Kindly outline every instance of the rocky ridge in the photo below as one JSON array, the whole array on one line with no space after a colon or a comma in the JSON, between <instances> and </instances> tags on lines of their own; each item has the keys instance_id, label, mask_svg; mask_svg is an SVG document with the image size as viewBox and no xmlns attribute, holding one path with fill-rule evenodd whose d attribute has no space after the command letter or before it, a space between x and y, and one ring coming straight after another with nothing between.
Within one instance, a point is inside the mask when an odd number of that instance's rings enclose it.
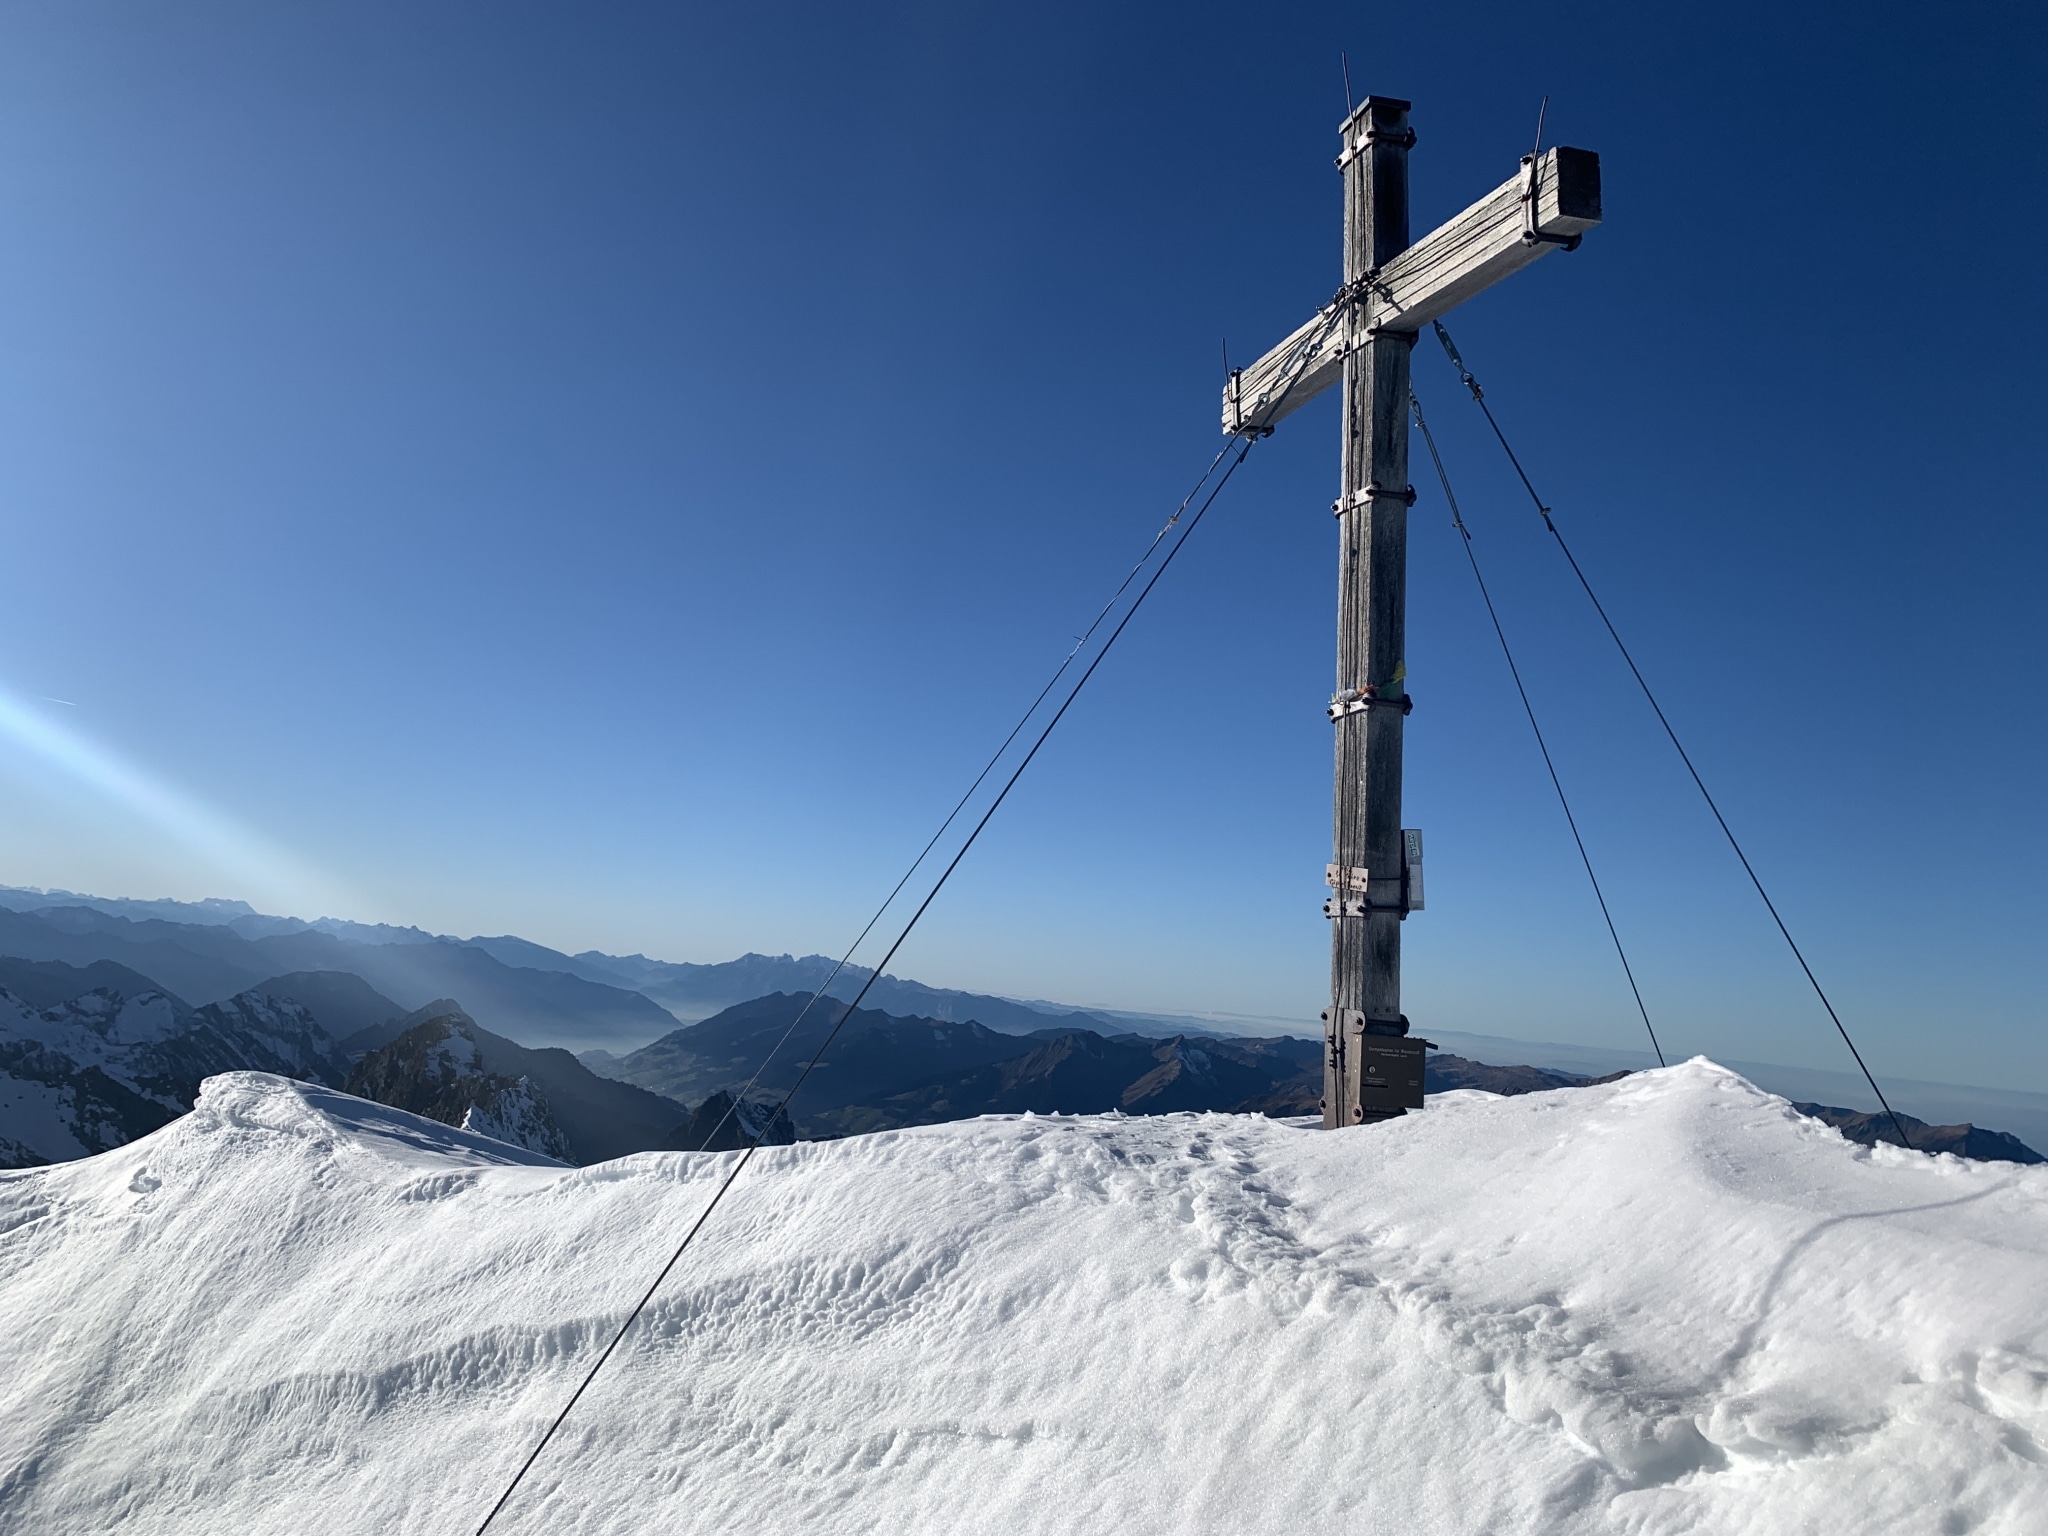
<instances>
[{"instance_id":1,"label":"rocky ridge","mask_svg":"<svg viewBox=\"0 0 2048 1536\"><path fill-rule=\"evenodd\" d=\"M474 1022L452 1007L411 1027L389 1043L365 1055L348 1071L344 1091L531 1151L567 1163L570 1147L546 1100L527 1076L513 1077L487 1070Z\"/></svg>"}]
</instances>

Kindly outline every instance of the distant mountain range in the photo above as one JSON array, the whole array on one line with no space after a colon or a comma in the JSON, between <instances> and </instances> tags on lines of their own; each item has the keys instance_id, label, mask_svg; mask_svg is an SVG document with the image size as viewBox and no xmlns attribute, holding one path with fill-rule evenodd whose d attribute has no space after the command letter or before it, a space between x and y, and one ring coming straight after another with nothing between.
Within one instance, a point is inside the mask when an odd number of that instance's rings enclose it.
<instances>
[{"instance_id":1,"label":"distant mountain range","mask_svg":"<svg viewBox=\"0 0 2048 1536\"><path fill-rule=\"evenodd\" d=\"M266 916L237 901L146 901L0 886L0 954L83 965L105 960L127 967L185 998L209 1001L228 998L268 977L295 972L341 972L355 975L409 1011L437 998L455 997L483 1027L537 1045L627 1053L676 1028L770 992L812 992L831 974L834 962L822 956L750 955L718 964L678 963L589 951L574 956L513 936L460 939L409 928ZM1106 1031L1201 1032L1199 1021L1013 1000L884 976L870 988L865 1003L879 1011L957 1022L973 1020L999 1033L1023 1034L1057 1025ZM850 1002L872 972L849 965L827 991Z\"/></svg>"},{"instance_id":2,"label":"distant mountain range","mask_svg":"<svg viewBox=\"0 0 2048 1536\"><path fill-rule=\"evenodd\" d=\"M1074 1026L1040 1029L1027 1036L1003 1035L975 1024L838 1007L806 1007L808 996L779 993L749 1001L674 1032L623 1058L593 1050L580 1059L594 1070L684 1100L751 1091L768 1102L783 1099L815 1056L818 1065L793 1104L796 1133L806 1138L834 1137L990 1114L1221 1111L1292 1115L1320 1114L1323 1043L1294 1037L1150 1037L1124 1032L1109 1036ZM1628 1072L1592 1076L1529 1066L1495 1066L1440 1052L1429 1059L1424 1078L1428 1093L1473 1089L1510 1096L1612 1081ZM2015 1137L1966 1125L1934 1126L1903 1116L1915 1149L2024 1163L2042 1160ZM1797 1106L1864 1144L1896 1139L1888 1120L1822 1104ZM765 1071L760 1064L780 1045Z\"/></svg>"},{"instance_id":3,"label":"distant mountain range","mask_svg":"<svg viewBox=\"0 0 2048 1536\"><path fill-rule=\"evenodd\" d=\"M719 1092L779 1100L794 1087L806 1062L824 1052L792 1108L796 1132L806 1138L827 1137L997 1113L1165 1112L1183 1109L1235 1110L1262 1107L1280 1086L1312 1072L1319 1095L1321 1046L1301 1040L1160 1040L1124 1033L1111 1037L1079 1026L1052 1027L1021 1036L998 1033L979 1024L834 1005L805 1009L809 996L775 992L680 1029L623 1059L594 1051L581 1058L594 1069L686 1101Z\"/></svg>"},{"instance_id":4,"label":"distant mountain range","mask_svg":"<svg viewBox=\"0 0 2048 1536\"><path fill-rule=\"evenodd\" d=\"M804 1007L833 967L825 958L749 955L720 965L689 965L589 952L571 956L513 937L455 940L410 929L269 917L236 902L138 902L0 887L0 1167L85 1156L135 1139L188 1109L206 1075L249 1069L317 1081L569 1162L593 1163L644 1150L732 1149L759 1132L771 1140L841 1136L988 1114L1219 1111L1309 1116L1320 1112L1322 1041L1198 1033L1169 1018L1020 1002L883 977L867 993L872 1006L845 1014L866 973L843 972L821 1005ZM1491 1066L1444 1052L1428 1063L1427 1087L1519 1094L1606 1080L1553 1068ZM2016 1138L1966 1125L1909 1123L1916 1148L2024 1162L2041 1160ZM1892 1134L1876 1117L1818 1104L1799 1106L1865 1144ZM775 1110L813 1057L819 1058L788 1118ZM1133 1019L1169 1025L1164 1035L1131 1029Z\"/></svg>"},{"instance_id":5,"label":"distant mountain range","mask_svg":"<svg viewBox=\"0 0 2048 1536\"><path fill-rule=\"evenodd\" d=\"M1932 1125L1906 1114L1898 1116L1913 1149L1930 1153L1949 1153L1978 1160L1994 1160L2035 1165L2047 1160L2011 1133L1987 1130L1970 1124ZM1794 1103L1793 1109L1834 1126L1847 1138L1865 1145L1898 1144L1898 1134L1888 1115L1858 1111L1814 1103Z\"/></svg>"},{"instance_id":6,"label":"distant mountain range","mask_svg":"<svg viewBox=\"0 0 2048 1536\"><path fill-rule=\"evenodd\" d=\"M526 1039L565 1040L581 1047L608 1042L642 1043L675 1026L675 1018L639 992L593 982L571 972L512 968L472 944L431 938L404 942L372 942L309 928L247 937L233 925L182 923L156 917L130 918L78 904L29 911L0 909L0 954L83 965L110 960L185 998L209 1001L235 996L269 977L285 973L340 972L354 975L407 1010L440 997L458 996L488 1026Z\"/></svg>"}]
</instances>

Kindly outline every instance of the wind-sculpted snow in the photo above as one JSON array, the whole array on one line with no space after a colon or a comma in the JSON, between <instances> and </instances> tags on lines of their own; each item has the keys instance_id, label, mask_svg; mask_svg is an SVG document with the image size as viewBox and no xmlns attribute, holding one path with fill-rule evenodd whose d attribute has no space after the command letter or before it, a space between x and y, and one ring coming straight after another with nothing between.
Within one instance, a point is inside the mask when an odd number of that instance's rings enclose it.
<instances>
[{"instance_id":1,"label":"wind-sculpted snow","mask_svg":"<svg viewBox=\"0 0 2048 1536\"><path fill-rule=\"evenodd\" d=\"M989 1119L763 1150L500 1520L500 1532L1224 1532L1329 1529L1431 1533L2040 1533L2048 1491L2048 1171L1857 1146L1707 1062L1505 1101L1457 1093L1396 1124L1330 1134L1245 1115ZM448 1533L471 1530L730 1163L732 1154L645 1154L580 1170L316 1087L242 1073L210 1081L194 1113L144 1140L79 1162L0 1177L0 1532Z\"/></svg>"}]
</instances>

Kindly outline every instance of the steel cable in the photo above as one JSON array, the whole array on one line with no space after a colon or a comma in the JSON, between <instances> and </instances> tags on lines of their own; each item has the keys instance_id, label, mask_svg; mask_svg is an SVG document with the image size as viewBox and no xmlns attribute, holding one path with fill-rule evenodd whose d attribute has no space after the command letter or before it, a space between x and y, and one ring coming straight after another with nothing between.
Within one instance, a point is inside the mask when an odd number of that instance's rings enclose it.
<instances>
[{"instance_id":1,"label":"steel cable","mask_svg":"<svg viewBox=\"0 0 2048 1536\"><path fill-rule=\"evenodd\" d=\"M761 1130L754 1134L661 1269L509 1482L476 1531L476 1536L483 1536L761 1146L763 1135L784 1112L876 981L943 888L1123 632L1237 469L1243 463L1257 438L1245 436L1238 445L1236 456L1211 488L1057 710L1030 747L883 957L870 973L853 1000L835 1022L796 1080L766 1118ZM1117 591L1120 596L1194 498L1193 492L1157 537L1144 558ZM1226 444L1197 486L1197 492L1228 454L1233 444ZM813 1002L824 993L822 987L813 995ZM1101 624L1101 614L1088 633Z\"/></svg>"},{"instance_id":2,"label":"steel cable","mask_svg":"<svg viewBox=\"0 0 2048 1536\"><path fill-rule=\"evenodd\" d=\"M1232 448L1227 441L1086 629L935 832L867 922L863 929L765 1056L747 1083L741 1088L703 1142L708 1146L741 1109L764 1073L849 963L859 948L1034 715L1107 616ZM757 1134L765 1136L772 1121Z\"/></svg>"},{"instance_id":3,"label":"steel cable","mask_svg":"<svg viewBox=\"0 0 2048 1536\"><path fill-rule=\"evenodd\" d=\"M1902 1147L1912 1148L1899 1115L1893 1110L1765 888L1604 607L1554 521L1552 509L1543 502L1487 404L1481 386L1464 363L1444 325L1439 321L1433 323L1438 339L1482 413L1621 656L1799 966L1894 1127Z\"/></svg>"},{"instance_id":4,"label":"steel cable","mask_svg":"<svg viewBox=\"0 0 2048 1536\"><path fill-rule=\"evenodd\" d=\"M1471 533L1464 522L1434 437L1425 419L1418 399L1411 390L1410 403L1414 419L1424 438L1452 516L1452 520L1494 630L1594 894L1660 1066L1668 1065L1601 887L1553 761L1513 654L1476 558Z\"/></svg>"}]
</instances>

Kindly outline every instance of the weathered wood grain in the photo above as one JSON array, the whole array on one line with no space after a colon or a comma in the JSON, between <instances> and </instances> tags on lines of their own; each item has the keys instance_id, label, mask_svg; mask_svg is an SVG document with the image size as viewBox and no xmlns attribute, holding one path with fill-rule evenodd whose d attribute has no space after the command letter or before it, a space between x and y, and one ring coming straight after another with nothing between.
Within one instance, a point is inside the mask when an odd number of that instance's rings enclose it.
<instances>
[{"instance_id":1,"label":"weathered wood grain","mask_svg":"<svg viewBox=\"0 0 2048 1536\"><path fill-rule=\"evenodd\" d=\"M1403 697L1408 464L1407 429L1411 332L1365 332L1357 306L1344 306L1337 317L1344 328L1341 477L1336 524L1339 562L1336 690L1392 701ZM1338 868L1367 870L1362 901L1341 902L1331 913L1331 1005L1326 1017L1325 1127L1356 1125L1365 1115L1363 1040L1377 1021L1400 1018L1401 817L1404 710L1382 706L1338 715L1334 727L1333 861ZM1345 270L1348 286L1371 272L1389 272L1404 260L1408 237L1407 104L1378 99L1361 108L1374 135L1345 160ZM1350 145L1362 137L1355 117L1345 133Z\"/></svg>"},{"instance_id":2,"label":"weathered wood grain","mask_svg":"<svg viewBox=\"0 0 2048 1536\"><path fill-rule=\"evenodd\" d=\"M1355 304L1336 298L1271 351L1231 380L1223 396L1222 425L1225 434L1254 434L1268 429L1341 379L1345 354L1377 329L1414 333L1481 291L1558 248L1554 241L1575 238L1601 222L1599 161L1595 152L1561 147L1546 151L1536 163L1534 232L1554 239L1529 243L1523 171L1379 267L1358 273L1346 289L1357 294Z\"/></svg>"}]
</instances>

